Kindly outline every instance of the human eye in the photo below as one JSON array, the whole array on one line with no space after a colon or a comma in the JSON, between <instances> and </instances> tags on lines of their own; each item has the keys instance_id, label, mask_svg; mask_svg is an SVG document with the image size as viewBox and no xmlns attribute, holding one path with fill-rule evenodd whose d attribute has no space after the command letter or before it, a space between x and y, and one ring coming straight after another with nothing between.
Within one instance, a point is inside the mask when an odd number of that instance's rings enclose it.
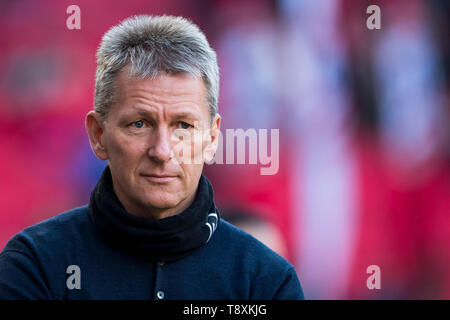
<instances>
[{"instance_id":1,"label":"human eye","mask_svg":"<svg viewBox=\"0 0 450 320\"><path fill-rule=\"evenodd\" d=\"M131 123L131 126L134 128L140 128L144 127L145 124L143 120L137 120L139 121L135 121Z\"/></svg>"},{"instance_id":2,"label":"human eye","mask_svg":"<svg viewBox=\"0 0 450 320\"><path fill-rule=\"evenodd\" d=\"M185 129L189 129L194 127L190 124L186 122L182 121L180 121L179 124L180 128Z\"/></svg>"}]
</instances>

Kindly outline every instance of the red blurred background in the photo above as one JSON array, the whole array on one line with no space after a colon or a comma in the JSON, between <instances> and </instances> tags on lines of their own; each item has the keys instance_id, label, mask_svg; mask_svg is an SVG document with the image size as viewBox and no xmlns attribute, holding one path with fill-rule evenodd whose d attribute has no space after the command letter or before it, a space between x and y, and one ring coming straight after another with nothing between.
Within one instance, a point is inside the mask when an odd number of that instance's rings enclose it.
<instances>
[{"instance_id":1,"label":"red blurred background","mask_svg":"<svg viewBox=\"0 0 450 320\"><path fill-rule=\"evenodd\" d=\"M272 225L281 235L285 248L282 253L297 269L306 297L312 299L450 299L450 84L449 39L450 3L444 0L422 1L415 0L391 1L328 0L230 1L221 0L155 1L5 1L0 4L0 249L15 234L30 225L87 202L91 191L106 164L95 157L90 148L84 125L84 116L93 106L95 51L103 34L113 25L133 14L168 14L188 17L202 28L218 55L221 77L219 112L222 116L222 133L227 128L280 129L280 166L277 175L262 176L259 165L207 165L204 171L213 183L218 208L238 208L243 212L253 212ZM81 8L81 30L68 30L66 8L74 3ZM366 8L374 3L381 8L381 30L368 30ZM368 265L378 265L381 270L381 290L369 290L366 285Z\"/></svg>"}]
</instances>

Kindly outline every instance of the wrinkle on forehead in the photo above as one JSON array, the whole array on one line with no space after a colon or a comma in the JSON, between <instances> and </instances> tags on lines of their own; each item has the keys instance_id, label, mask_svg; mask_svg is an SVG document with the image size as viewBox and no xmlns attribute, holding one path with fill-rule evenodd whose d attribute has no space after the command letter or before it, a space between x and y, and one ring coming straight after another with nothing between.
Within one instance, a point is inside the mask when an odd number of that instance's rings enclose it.
<instances>
[{"instance_id":1,"label":"wrinkle on forehead","mask_svg":"<svg viewBox=\"0 0 450 320\"><path fill-rule=\"evenodd\" d=\"M196 95L201 92L206 95L206 89L202 78L187 73L171 74L160 72L153 78L142 78L130 76L125 68L119 74L116 81L118 91L125 91L123 89L133 89L131 90L125 90L131 94L134 92L139 92L143 91L158 96L163 99L173 96L187 97ZM178 81L173 81L174 78Z\"/></svg>"},{"instance_id":2,"label":"wrinkle on forehead","mask_svg":"<svg viewBox=\"0 0 450 320\"><path fill-rule=\"evenodd\" d=\"M129 76L126 70L122 70L116 80L116 104L121 106L132 104L146 105L150 107L155 107L183 105L187 107L195 107L199 112L209 114L206 96L206 89L202 78L185 73L171 75L164 73L160 73L154 78L142 79Z\"/></svg>"}]
</instances>

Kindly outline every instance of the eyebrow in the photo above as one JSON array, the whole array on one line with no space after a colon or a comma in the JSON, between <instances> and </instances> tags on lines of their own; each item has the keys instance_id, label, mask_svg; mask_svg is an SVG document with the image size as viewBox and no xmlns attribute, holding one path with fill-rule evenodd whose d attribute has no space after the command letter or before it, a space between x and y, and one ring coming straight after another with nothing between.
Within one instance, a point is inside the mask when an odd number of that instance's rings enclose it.
<instances>
[{"instance_id":1,"label":"eyebrow","mask_svg":"<svg viewBox=\"0 0 450 320\"><path fill-rule=\"evenodd\" d=\"M194 112L183 110L179 111L177 111L169 112L168 115L175 119L183 119L187 118L192 119L199 119L201 118L197 112ZM125 113L126 116L131 116L135 114L153 118L155 114L155 112L136 107L132 109L132 110Z\"/></svg>"},{"instance_id":2,"label":"eyebrow","mask_svg":"<svg viewBox=\"0 0 450 320\"><path fill-rule=\"evenodd\" d=\"M171 113L171 114L174 119L200 119L200 117L198 115L198 114L191 112L186 112L182 111L180 112L175 112Z\"/></svg>"}]
</instances>

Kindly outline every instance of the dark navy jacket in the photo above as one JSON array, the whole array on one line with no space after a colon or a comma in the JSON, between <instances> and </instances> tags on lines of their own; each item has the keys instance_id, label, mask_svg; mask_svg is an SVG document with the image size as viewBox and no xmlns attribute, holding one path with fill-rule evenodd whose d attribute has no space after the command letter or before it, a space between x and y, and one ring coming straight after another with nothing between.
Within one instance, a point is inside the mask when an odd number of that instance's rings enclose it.
<instances>
[{"instance_id":1,"label":"dark navy jacket","mask_svg":"<svg viewBox=\"0 0 450 320\"><path fill-rule=\"evenodd\" d=\"M251 236L221 219L216 231L210 241L187 257L175 262L164 264L144 261L116 249L99 238L89 217L88 205L58 215L24 230L11 239L0 254L0 299L156 299L289 299L304 299L302 289L293 266L284 259ZM71 266L79 267L79 289L68 286L68 279L75 274Z\"/></svg>"}]
</instances>

